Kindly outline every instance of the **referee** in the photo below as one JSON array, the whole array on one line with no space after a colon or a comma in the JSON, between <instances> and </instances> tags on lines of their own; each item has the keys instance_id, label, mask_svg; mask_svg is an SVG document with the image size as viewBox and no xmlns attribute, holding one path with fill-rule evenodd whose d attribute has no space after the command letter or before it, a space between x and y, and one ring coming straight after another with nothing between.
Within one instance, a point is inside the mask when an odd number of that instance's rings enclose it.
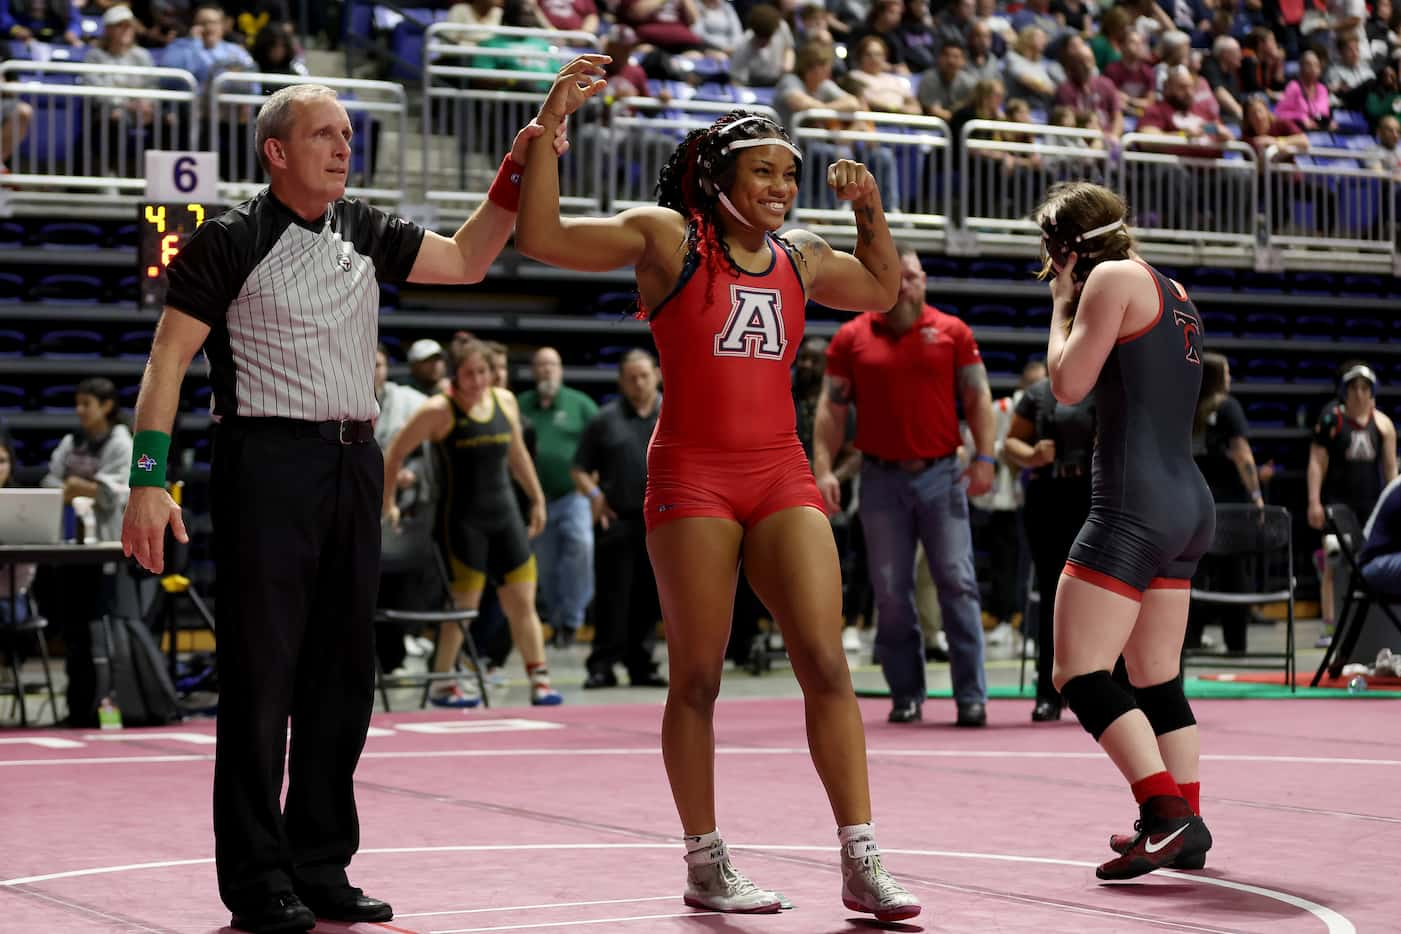
<instances>
[{"instance_id":1,"label":"referee","mask_svg":"<svg viewBox=\"0 0 1401 934\"><path fill-rule=\"evenodd\" d=\"M123 528L123 549L150 571L160 573L165 528L187 541L180 514L164 487L166 459L184 372L202 346L210 363L216 425L211 490L217 581L218 660L221 686L214 784L215 858L220 894L238 930L259 932L310 930L318 918L349 922L390 920L392 908L351 886L345 870L360 842L352 780L373 709L374 667L372 621L379 571L383 461L375 437L374 369L380 281L428 283L480 282L512 231L527 141L544 130L532 125L519 133L486 200L450 240L344 196L352 131L346 112L328 87L303 83L269 96L256 118L256 145L271 186L253 198L201 226L170 267L168 300L159 323L137 405L131 496ZM290 718L291 738L285 815L279 801ZM596 57L584 56L567 67L578 75L600 72Z\"/></svg>"}]
</instances>

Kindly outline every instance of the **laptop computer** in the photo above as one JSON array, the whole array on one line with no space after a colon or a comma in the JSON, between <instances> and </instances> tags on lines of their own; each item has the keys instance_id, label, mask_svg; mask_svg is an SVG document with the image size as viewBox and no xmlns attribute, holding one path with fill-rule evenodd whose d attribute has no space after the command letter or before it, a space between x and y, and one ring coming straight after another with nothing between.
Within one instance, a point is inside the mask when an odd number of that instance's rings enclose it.
<instances>
[{"instance_id":1,"label":"laptop computer","mask_svg":"<svg viewBox=\"0 0 1401 934\"><path fill-rule=\"evenodd\" d=\"M42 545L57 544L61 541L63 498L62 489L22 489L0 488L0 545Z\"/></svg>"}]
</instances>

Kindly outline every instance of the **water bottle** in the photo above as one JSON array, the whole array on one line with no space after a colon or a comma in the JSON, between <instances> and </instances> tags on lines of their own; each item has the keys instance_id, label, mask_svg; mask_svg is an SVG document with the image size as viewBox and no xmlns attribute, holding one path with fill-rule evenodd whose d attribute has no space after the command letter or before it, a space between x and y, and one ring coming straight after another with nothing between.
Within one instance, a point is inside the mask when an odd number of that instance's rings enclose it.
<instances>
[{"instance_id":1,"label":"water bottle","mask_svg":"<svg viewBox=\"0 0 1401 934\"><path fill-rule=\"evenodd\" d=\"M116 730L122 728L122 721L120 711L109 696L103 698L98 707L98 717L100 730Z\"/></svg>"},{"instance_id":2,"label":"water bottle","mask_svg":"<svg viewBox=\"0 0 1401 934\"><path fill-rule=\"evenodd\" d=\"M1362 675L1355 675L1347 682L1347 690L1350 695L1359 695L1365 693L1368 689L1368 684L1366 678Z\"/></svg>"}]
</instances>

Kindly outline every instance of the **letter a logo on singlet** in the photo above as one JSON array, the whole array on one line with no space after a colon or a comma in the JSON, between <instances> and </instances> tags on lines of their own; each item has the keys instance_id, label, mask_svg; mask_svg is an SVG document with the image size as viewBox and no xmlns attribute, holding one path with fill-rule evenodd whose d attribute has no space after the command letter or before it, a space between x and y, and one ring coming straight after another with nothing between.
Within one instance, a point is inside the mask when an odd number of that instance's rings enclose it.
<instances>
[{"instance_id":1,"label":"letter a logo on singlet","mask_svg":"<svg viewBox=\"0 0 1401 934\"><path fill-rule=\"evenodd\" d=\"M782 360L787 346L779 291L774 289L750 288L730 285L732 309L722 330L716 334L714 351L717 356L755 357L759 359Z\"/></svg>"},{"instance_id":2,"label":"letter a logo on singlet","mask_svg":"<svg viewBox=\"0 0 1401 934\"><path fill-rule=\"evenodd\" d=\"M1200 365L1200 356L1198 348L1193 342L1193 335L1200 335L1200 324L1196 316L1181 310L1173 310L1175 324L1183 330L1185 357L1189 362Z\"/></svg>"}]
</instances>

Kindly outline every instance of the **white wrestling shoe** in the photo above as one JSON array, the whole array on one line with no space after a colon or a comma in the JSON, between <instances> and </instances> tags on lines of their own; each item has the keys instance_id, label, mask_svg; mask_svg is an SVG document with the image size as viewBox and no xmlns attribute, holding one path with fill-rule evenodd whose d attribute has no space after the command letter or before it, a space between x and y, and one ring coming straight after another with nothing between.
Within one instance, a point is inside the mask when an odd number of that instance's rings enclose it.
<instances>
[{"instance_id":1,"label":"white wrestling shoe","mask_svg":"<svg viewBox=\"0 0 1401 934\"><path fill-rule=\"evenodd\" d=\"M850 910L873 914L879 922L891 922L911 918L920 914L921 906L918 899L897 882L883 867L877 846L873 840L853 840L842 847L843 904Z\"/></svg>"},{"instance_id":2,"label":"white wrestling shoe","mask_svg":"<svg viewBox=\"0 0 1401 934\"><path fill-rule=\"evenodd\" d=\"M760 889L748 878L734 869L723 841L718 841L708 848L685 854L688 869L683 902L690 907L722 912L743 913L777 913L782 907L782 898L774 892Z\"/></svg>"}]
</instances>

